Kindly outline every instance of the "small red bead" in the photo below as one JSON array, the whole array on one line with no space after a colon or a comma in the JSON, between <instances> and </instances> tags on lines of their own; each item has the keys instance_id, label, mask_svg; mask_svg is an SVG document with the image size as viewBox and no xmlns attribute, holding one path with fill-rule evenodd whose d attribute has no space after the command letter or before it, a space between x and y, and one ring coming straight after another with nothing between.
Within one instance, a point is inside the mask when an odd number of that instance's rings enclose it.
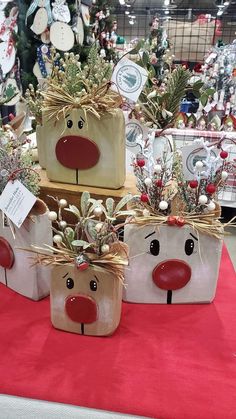
<instances>
[{"instance_id":1,"label":"small red bead","mask_svg":"<svg viewBox=\"0 0 236 419\"><path fill-rule=\"evenodd\" d=\"M141 202L147 203L148 201L149 203L149 199L147 194L143 193L140 198Z\"/></svg>"},{"instance_id":2,"label":"small red bead","mask_svg":"<svg viewBox=\"0 0 236 419\"><path fill-rule=\"evenodd\" d=\"M145 165L145 160L143 159L138 159L137 161L137 165L140 167L144 167Z\"/></svg>"},{"instance_id":3,"label":"small red bead","mask_svg":"<svg viewBox=\"0 0 236 419\"><path fill-rule=\"evenodd\" d=\"M82 262L82 263L78 265L78 270L82 271L86 270L89 266L89 263L87 262Z\"/></svg>"},{"instance_id":4,"label":"small red bead","mask_svg":"<svg viewBox=\"0 0 236 419\"><path fill-rule=\"evenodd\" d=\"M176 217L176 225L180 227L184 226L185 225L185 221L184 218L180 217Z\"/></svg>"},{"instance_id":5,"label":"small red bead","mask_svg":"<svg viewBox=\"0 0 236 419\"><path fill-rule=\"evenodd\" d=\"M211 194L215 193L216 189L215 185L213 184L208 184L206 187L206 192L210 194Z\"/></svg>"},{"instance_id":6,"label":"small red bead","mask_svg":"<svg viewBox=\"0 0 236 419\"><path fill-rule=\"evenodd\" d=\"M228 152L223 150L220 152L220 156L222 159L226 159L228 156Z\"/></svg>"},{"instance_id":7,"label":"small red bead","mask_svg":"<svg viewBox=\"0 0 236 419\"><path fill-rule=\"evenodd\" d=\"M197 180L193 180L189 182L189 186L193 189L197 188L198 186L198 181Z\"/></svg>"},{"instance_id":8,"label":"small red bead","mask_svg":"<svg viewBox=\"0 0 236 419\"><path fill-rule=\"evenodd\" d=\"M169 216L167 220L168 225L171 226L175 226L176 222L176 217L174 216Z\"/></svg>"},{"instance_id":9,"label":"small red bead","mask_svg":"<svg viewBox=\"0 0 236 419\"><path fill-rule=\"evenodd\" d=\"M158 181L157 179L155 183L157 187L162 187L163 185L163 183L161 179L158 179Z\"/></svg>"}]
</instances>

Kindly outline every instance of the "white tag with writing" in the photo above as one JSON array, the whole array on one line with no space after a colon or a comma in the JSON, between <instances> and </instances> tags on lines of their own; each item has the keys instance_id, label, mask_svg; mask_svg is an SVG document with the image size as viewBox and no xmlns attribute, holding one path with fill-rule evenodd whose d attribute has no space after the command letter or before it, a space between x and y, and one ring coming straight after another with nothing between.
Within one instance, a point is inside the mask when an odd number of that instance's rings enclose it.
<instances>
[{"instance_id":1,"label":"white tag with writing","mask_svg":"<svg viewBox=\"0 0 236 419\"><path fill-rule=\"evenodd\" d=\"M36 201L36 198L20 181L16 180L13 182L9 181L3 191L0 197L0 208L7 217L19 228L20 228L23 223L31 210L33 206Z\"/></svg>"},{"instance_id":2,"label":"white tag with writing","mask_svg":"<svg viewBox=\"0 0 236 419\"><path fill-rule=\"evenodd\" d=\"M115 84L112 84L111 89L119 93L123 96L135 102L136 102L147 80L148 74L146 70L130 60L126 59L121 59L115 67L112 76L111 81Z\"/></svg>"}]
</instances>

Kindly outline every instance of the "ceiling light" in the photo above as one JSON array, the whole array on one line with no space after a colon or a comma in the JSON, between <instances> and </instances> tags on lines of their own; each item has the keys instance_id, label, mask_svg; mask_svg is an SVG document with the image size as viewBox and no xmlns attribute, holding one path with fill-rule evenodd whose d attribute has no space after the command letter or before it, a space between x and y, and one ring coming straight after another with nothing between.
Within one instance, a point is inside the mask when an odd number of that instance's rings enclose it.
<instances>
[{"instance_id":1,"label":"ceiling light","mask_svg":"<svg viewBox=\"0 0 236 419\"><path fill-rule=\"evenodd\" d=\"M125 0L119 0L120 5L125 5Z\"/></svg>"},{"instance_id":2,"label":"ceiling light","mask_svg":"<svg viewBox=\"0 0 236 419\"><path fill-rule=\"evenodd\" d=\"M125 12L126 15L129 15L130 13L127 9Z\"/></svg>"},{"instance_id":3,"label":"ceiling light","mask_svg":"<svg viewBox=\"0 0 236 419\"><path fill-rule=\"evenodd\" d=\"M167 15L169 14L169 10L168 9L163 12Z\"/></svg>"},{"instance_id":4,"label":"ceiling light","mask_svg":"<svg viewBox=\"0 0 236 419\"><path fill-rule=\"evenodd\" d=\"M164 0L164 6L169 6L170 2L170 0Z\"/></svg>"},{"instance_id":5,"label":"ceiling light","mask_svg":"<svg viewBox=\"0 0 236 419\"><path fill-rule=\"evenodd\" d=\"M223 4L225 5L223 6L227 6L231 3L228 1L225 1Z\"/></svg>"},{"instance_id":6,"label":"ceiling light","mask_svg":"<svg viewBox=\"0 0 236 419\"><path fill-rule=\"evenodd\" d=\"M134 21L131 19L130 18L129 23L130 25L134 25Z\"/></svg>"},{"instance_id":7,"label":"ceiling light","mask_svg":"<svg viewBox=\"0 0 236 419\"><path fill-rule=\"evenodd\" d=\"M218 9L217 16L219 16L223 15L223 10L221 8L219 11Z\"/></svg>"},{"instance_id":8,"label":"ceiling light","mask_svg":"<svg viewBox=\"0 0 236 419\"><path fill-rule=\"evenodd\" d=\"M134 15L130 15L131 20L132 19L135 19L137 17Z\"/></svg>"}]
</instances>

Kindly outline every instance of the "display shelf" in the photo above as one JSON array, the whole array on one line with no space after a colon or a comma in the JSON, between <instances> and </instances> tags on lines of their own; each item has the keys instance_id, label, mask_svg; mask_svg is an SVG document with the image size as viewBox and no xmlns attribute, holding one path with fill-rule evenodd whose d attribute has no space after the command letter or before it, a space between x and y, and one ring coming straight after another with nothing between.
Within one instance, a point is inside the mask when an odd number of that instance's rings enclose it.
<instances>
[{"instance_id":1,"label":"display shelf","mask_svg":"<svg viewBox=\"0 0 236 419\"><path fill-rule=\"evenodd\" d=\"M50 207L50 210L57 210L57 204L48 196L58 197L59 199L63 198L67 200L69 204L73 205L77 205L81 195L84 191L88 191L94 199L101 199L105 200L107 197L111 197L117 202L123 197L129 193L137 194L137 190L135 184L135 177L131 174L127 174L126 180L124 186L121 188L116 190L100 188L84 186L76 185L54 182L49 181L46 174L46 171L40 168L38 172L41 178L40 187L40 198L44 200L46 204Z\"/></svg>"}]
</instances>

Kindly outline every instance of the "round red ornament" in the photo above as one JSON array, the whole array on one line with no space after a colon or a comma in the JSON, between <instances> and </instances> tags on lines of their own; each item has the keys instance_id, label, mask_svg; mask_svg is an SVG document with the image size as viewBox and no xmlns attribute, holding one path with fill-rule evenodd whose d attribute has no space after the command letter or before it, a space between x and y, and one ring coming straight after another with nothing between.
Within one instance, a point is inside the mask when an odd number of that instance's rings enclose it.
<instances>
[{"instance_id":1,"label":"round red ornament","mask_svg":"<svg viewBox=\"0 0 236 419\"><path fill-rule=\"evenodd\" d=\"M144 167L145 165L145 160L143 159L137 159L137 162L136 162L139 167Z\"/></svg>"},{"instance_id":2,"label":"round red ornament","mask_svg":"<svg viewBox=\"0 0 236 419\"><path fill-rule=\"evenodd\" d=\"M223 159L226 159L228 156L228 152L224 150L223 149L220 153L220 157Z\"/></svg>"},{"instance_id":3,"label":"round red ornament","mask_svg":"<svg viewBox=\"0 0 236 419\"><path fill-rule=\"evenodd\" d=\"M198 181L197 180L193 180L189 182L189 186L193 189L197 188L198 186Z\"/></svg>"},{"instance_id":4,"label":"round red ornament","mask_svg":"<svg viewBox=\"0 0 236 419\"><path fill-rule=\"evenodd\" d=\"M208 184L206 187L206 192L210 194L211 194L215 193L216 189L215 185L213 184Z\"/></svg>"},{"instance_id":5,"label":"round red ornament","mask_svg":"<svg viewBox=\"0 0 236 419\"><path fill-rule=\"evenodd\" d=\"M142 193L142 194L140 198L141 202L147 203L148 201L149 203L149 199L147 194L146 193Z\"/></svg>"}]
</instances>

